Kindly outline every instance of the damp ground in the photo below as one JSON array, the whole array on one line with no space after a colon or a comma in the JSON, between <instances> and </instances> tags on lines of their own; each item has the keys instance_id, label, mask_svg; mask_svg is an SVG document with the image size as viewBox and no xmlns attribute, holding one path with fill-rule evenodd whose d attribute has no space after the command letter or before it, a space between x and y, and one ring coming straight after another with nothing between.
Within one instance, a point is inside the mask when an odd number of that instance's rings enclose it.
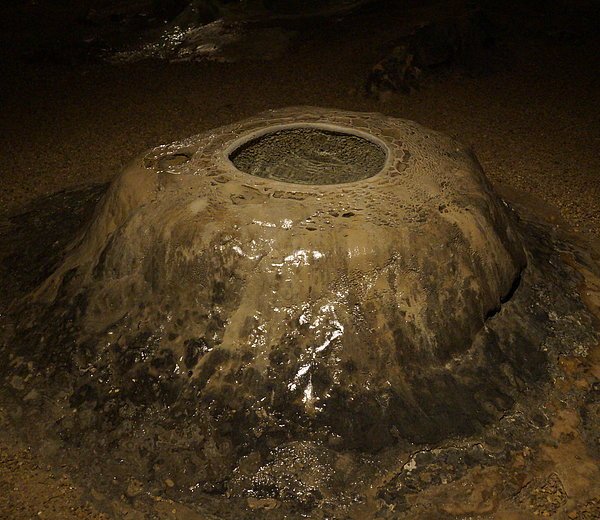
<instances>
[{"instance_id":1,"label":"damp ground","mask_svg":"<svg viewBox=\"0 0 600 520\"><path fill-rule=\"evenodd\" d=\"M485 74L470 75L457 70L443 70L424 78L421 87L409 95L389 93L375 98L364 96L365 81L372 66L385 55L396 35L395 23L403 23L399 14L383 18L375 13L303 28L285 53L270 61L180 63L148 62L113 65L58 53L40 56L20 52L19 37L3 47L2 114L0 121L0 150L2 185L0 196L0 228L3 252L34 238L47 240L48 262L30 261L27 248L10 258L11 277L2 276L2 297L38 281L74 230L84 219L101 189L133 156L148 148L244 118L265 109L304 104L380 112L413 120L449 134L473 148L486 172L501 193L542 210L547 219L573 229L589 240L600 239L600 90L595 38L535 29L526 34L516 31L503 42L502 58ZM558 518L598 518L598 496L574 503L598 457L589 449L597 440L599 358L597 349L585 359L565 358L557 385L574 399L552 402L547 417L540 416L538 427L543 430L534 450L526 445L507 462L469 470L449 487L435 486L418 500L422 508L430 501L445 505L444 516L495 515L500 519L554 516ZM144 518L135 505L135 491L108 504L34 453L10 428L3 411L0 415L0 518L110 518ZM190 509L167 498L153 501L153 514L160 518L199 518ZM503 510L493 492L502 489L507 467L513 468L514 510ZM411 484L417 490L457 465L450 460L442 471L433 460L433 471L419 472ZM278 503L250 501L247 508L266 513ZM74 13L63 12L61 20L67 24ZM59 231L51 235L41 232L47 226ZM594 290L583 285L583 294L594 295ZM30 7L32 16L41 16L45 13ZM4 30L4 43L15 34ZM31 18L31 33L40 21ZM9 12L2 23L13 23ZM428 17L426 8L418 15Z\"/></svg>"}]
</instances>

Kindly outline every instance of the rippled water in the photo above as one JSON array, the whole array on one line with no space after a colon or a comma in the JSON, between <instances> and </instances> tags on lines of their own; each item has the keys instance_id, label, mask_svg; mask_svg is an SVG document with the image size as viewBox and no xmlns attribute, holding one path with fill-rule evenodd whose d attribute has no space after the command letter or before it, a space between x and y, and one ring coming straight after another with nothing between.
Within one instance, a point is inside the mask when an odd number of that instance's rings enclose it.
<instances>
[{"instance_id":1,"label":"rippled water","mask_svg":"<svg viewBox=\"0 0 600 520\"><path fill-rule=\"evenodd\" d=\"M373 176L383 169L386 157L385 151L373 142L359 136L315 128L293 128L266 134L247 142L233 152L230 157L234 165L242 171L256 176L300 184L333 184L353 182Z\"/></svg>"}]
</instances>

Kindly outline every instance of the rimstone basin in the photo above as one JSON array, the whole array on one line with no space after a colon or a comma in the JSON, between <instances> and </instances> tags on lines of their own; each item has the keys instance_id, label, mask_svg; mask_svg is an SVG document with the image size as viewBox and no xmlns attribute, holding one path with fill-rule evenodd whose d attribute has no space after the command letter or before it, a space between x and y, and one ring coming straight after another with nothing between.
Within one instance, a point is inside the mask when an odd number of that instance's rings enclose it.
<instances>
[{"instance_id":1,"label":"rimstone basin","mask_svg":"<svg viewBox=\"0 0 600 520\"><path fill-rule=\"evenodd\" d=\"M330 129L326 126L305 124L270 128L249 139L233 145L229 157L235 167L244 172L264 178L292 183L322 185L349 183L365 179L380 173L386 163L387 149L383 142L378 142L370 135L348 129Z\"/></svg>"},{"instance_id":2,"label":"rimstone basin","mask_svg":"<svg viewBox=\"0 0 600 520\"><path fill-rule=\"evenodd\" d=\"M525 250L512 212L494 193L472 154L460 144L413 122L376 115L309 108L276 110L142 154L114 180L83 233L70 245L58 269L22 303L19 343L32 365L44 370L48 392L68 401L70 419L52 418L63 439L76 439L78 445L95 446L88 454L120 449L133 474L145 474L159 455L183 486L224 482L245 454L299 441L333 449L371 452L400 443L430 443L473 432L504 414L545 372L546 356L540 346L548 327L530 312L535 295L530 283L518 300L531 257Z\"/></svg>"}]
</instances>

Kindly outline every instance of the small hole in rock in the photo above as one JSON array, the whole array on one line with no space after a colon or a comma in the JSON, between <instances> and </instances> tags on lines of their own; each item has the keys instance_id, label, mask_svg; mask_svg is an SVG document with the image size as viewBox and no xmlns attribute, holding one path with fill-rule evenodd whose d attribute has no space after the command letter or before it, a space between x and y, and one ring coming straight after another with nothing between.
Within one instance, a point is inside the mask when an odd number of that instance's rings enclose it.
<instances>
[{"instance_id":1,"label":"small hole in rock","mask_svg":"<svg viewBox=\"0 0 600 520\"><path fill-rule=\"evenodd\" d=\"M179 166L186 163L191 159L190 155L183 153L176 153L163 156L158 159L158 166L163 169L165 169Z\"/></svg>"}]
</instances>

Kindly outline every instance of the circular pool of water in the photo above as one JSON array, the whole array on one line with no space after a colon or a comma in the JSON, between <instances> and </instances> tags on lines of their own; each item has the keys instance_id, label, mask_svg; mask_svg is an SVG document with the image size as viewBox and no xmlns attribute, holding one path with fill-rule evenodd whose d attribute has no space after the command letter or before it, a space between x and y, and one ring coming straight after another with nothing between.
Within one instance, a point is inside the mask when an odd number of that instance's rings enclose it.
<instances>
[{"instance_id":1,"label":"circular pool of water","mask_svg":"<svg viewBox=\"0 0 600 520\"><path fill-rule=\"evenodd\" d=\"M256 176L286 182L301 184L326 185L356 182L373 176L379 173L385 165L387 153L384 147L373 140L354 133L313 126L301 126L272 130L244 141L229 153L229 159L238 170Z\"/></svg>"}]
</instances>

